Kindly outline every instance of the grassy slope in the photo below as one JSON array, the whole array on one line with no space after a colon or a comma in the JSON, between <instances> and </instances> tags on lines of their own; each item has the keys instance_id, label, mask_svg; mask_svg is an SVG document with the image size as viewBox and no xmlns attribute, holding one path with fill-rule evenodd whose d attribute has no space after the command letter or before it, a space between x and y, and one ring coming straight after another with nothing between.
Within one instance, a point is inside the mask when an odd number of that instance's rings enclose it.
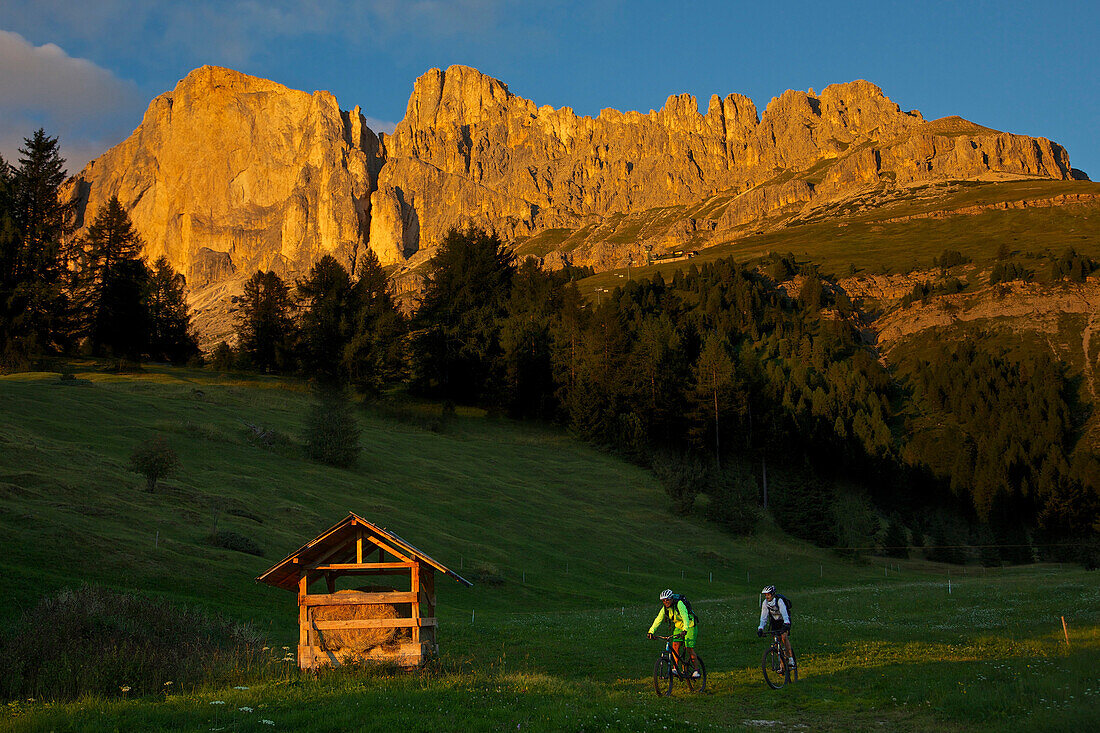
<instances>
[{"instance_id":1,"label":"grassy slope","mask_svg":"<svg viewBox=\"0 0 1100 733\"><path fill-rule=\"evenodd\" d=\"M977 214L894 222L887 220L976 206L1100 191L1100 183L1066 181L1021 181L1017 182L965 185L947 196L897 201L884 207L815 222L800 224L707 247L691 262L700 263L731 256L740 261L767 254L792 252L799 258L823 264L825 271L840 276L847 275L850 265L863 271L927 269L945 249L955 249L980 262L992 261L1002 241L1013 251L1042 253L1049 250L1059 254L1069 247L1100 260L1100 204L1083 204L1025 209L991 210ZM621 284L625 269L601 272L581 282L584 293ZM677 270L686 270L690 263L683 261L630 269L633 276L643 277L659 270L667 279Z\"/></svg>"},{"instance_id":2,"label":"grassy slope","mask_svg":"<svg viewBox=\"0 0 1100 733\"><path fill-rule=\"evenodd\" d=\"M290 449L275 453L250 445L245 420L294 435L301 427L309 395L274 380L221 380L207 373L164 369L129 377L84 374L91 384L63 387L54 373L0 377L0 541L7 588L0 607L6 619L44 592L83 579L195 601L269 628L276 645L294 639L294 596L251 582L255 575L352 509L398 532L453 568L502 576L503 584L440 584L443 670L431 675L347 677L252 684L250 690L182 691L166 700L9 706L10 724L16 730L206 729L267 730L260 716L285 729L339 730L363 726L367 709L371 727L414 729L634 730L676 726L689 730L744 727L744 720L765 719L841 730L884 723L893 729L1048 727L1095 723L1099 685L1093 663L1100 644L1100 599L1094 577L1081 571L1044 567L955 574L948 595L946 568L907 560L888 573L880 560L851 564L764 527L759 537L735 541L694 520L672 519L650 475L548 429L466 415L442 436L365 415L361 468L343 472L306 463ZM702 617L700 649L712 673L712 696L656 700L646 681L657 649L640 637L656 610L655 591L669 585L689 592ZM764 580L777 583L794 598L805 681L778 694L764 689L756 665L762 646L754 636L757 590ZM131 447L152 431L164 433L178 450L186 470L155 494L146 494L124 464ZM263 559L203 545L215 505L220 506L219 525L247 535L268 550ZM1068 652L1058 637L1060 614L1069 617L1076 645Z\"/></svg>"}]
</instances>

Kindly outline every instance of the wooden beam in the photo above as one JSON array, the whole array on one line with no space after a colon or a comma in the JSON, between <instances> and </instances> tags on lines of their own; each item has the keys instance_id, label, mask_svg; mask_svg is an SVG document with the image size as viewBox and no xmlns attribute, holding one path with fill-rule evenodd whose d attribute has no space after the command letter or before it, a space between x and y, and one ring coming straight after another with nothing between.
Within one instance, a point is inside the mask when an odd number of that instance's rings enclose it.
<instances>
[{"instance_id":1,"label":"wooden beam","mask_svg":"<svg viewBox=\"0 0 1100 733\"><path fill-rule=\"evenodd\" d=\"M421 603L425 608L421 610L427 615L434 615L435 608L437 600L435 589L435 571L430 567L423 567L420 576L421 584Z\"/></svg>"},{"instance_id":2,"label":"wooden beam","mask_svg":"<svg viewBox=\"0 0 1100 733\"><path fill-rule=\"evenodd\" d=\"M353 629L398 628L417 628L421 626L436 626L438 620L434 617L417 619L407 618L385 619L366 619L336 620L328 621L316 620L311 623L312 628L322 631L330 630Z\"/></svg>"},{"instance_id":3,"label":"wooden beam","mask_svg":"<svg viewBox=\"0 0 1100 733\"><path fill-rule=\"evenodd\" d=\"M338 545L319 557L310 565L311 569L329 562L329 561L343 553L350 553L351 551L350 542L345 542L339 545Z\"/></svg>"},{"instance_id":4,"label":"wooden beam","mask_svg":"<svg viewBox=\"0 0 1100 733\"><path fill-rule=\"evenodd\" d=\"M363 563L363 532L361 528L357 528L356 545L356 563L361 564Z\"/></svg>"},{"instance_id":5,"label":"wooden beam","mask_svg":"<svg viewBox=\"0 0 1100 733\"><path fill-rule=\"evenodd\" d=\"M339 571L343 572L356 571L365 571L395 569L412 569L418 566L416 562L385 562L383 563L332 563L318 566L312 569L319 571Z\"/></svg>"},{"instance_id":6,"label":"wooden beam","mask_svg":"<svg viewBox=\"0 0 1100 733\"><path fill-rule=\"evenodd\" d=\"M375 535L371 535L367 537L370 542L394 556L401 559L406 562L413 562L413 559L406 554L395 549L383 540Z\"/></svg>"},{"instance_id":7,"label":"wooden beam","mask_svg":"<svg viewBox=\"0 0 1100 733\"><path fill-rule=\"evenodd\" d=\"M360 592L344 592L331 595L318 594L302 596L299 600L300 605L311 607L322 606L389 604L415 603L415 594L409 592L378 592L374 593Z\"/></svg>"}]
</instances>

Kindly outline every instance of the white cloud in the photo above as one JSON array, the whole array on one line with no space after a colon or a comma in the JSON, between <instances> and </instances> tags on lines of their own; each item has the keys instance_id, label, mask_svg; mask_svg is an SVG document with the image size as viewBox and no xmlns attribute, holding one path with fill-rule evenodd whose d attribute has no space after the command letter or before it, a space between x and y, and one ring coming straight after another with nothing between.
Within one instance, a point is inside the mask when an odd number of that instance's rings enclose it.
<instances>
[{"instance_id":1,"label":"white cloud","mask_svg":"<svg viewBox=\"0 0 1100 733\"><path fill-rule=\"evenodd\" d=\"M396 123L382 120L365 115L364 114L365 125L371 130L376 133L382 132L388 134L392 134L396 126Z\"/></svg>"},{"instance_id":2,"label":"white cloud","mask_svg":"<svg viewBox=\"0 0 1100 733\"><path fill-rule=\"evenodd\" d=\"M85 59L71 57L60 47L51 43L35 46L18 34L0 30L0 101L0 153L10 162L15 160L23 139L42 126L48 135L60 137L62 154L67 160L70 173L76 172L92 157L123 138L139 119L145 103L135 83L115 77L111 72Z\"/></svg>"}]
</instances>

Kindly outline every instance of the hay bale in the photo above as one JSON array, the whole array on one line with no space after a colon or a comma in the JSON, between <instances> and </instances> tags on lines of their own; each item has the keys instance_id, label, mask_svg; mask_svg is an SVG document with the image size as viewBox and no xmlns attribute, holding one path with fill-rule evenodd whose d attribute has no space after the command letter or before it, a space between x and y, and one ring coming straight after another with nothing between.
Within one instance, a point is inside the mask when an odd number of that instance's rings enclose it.
<instances>
[{"instance_id":1,"label":"hay bale","mask_svg":"<svg viewBox=\"0 0 1100 733\"><path fill-rule=\"evenodd\" d=\"M367 629L339 629L320 631L320 646L324 651L349 655L362 655L372 648L388 643L397 636L397 628L369 628ZM384 604L370 604L368 605L345 605L319 606L312 609L312 618L317 621L364 619L393 619L399 617L394 605ZM359 591L344 590L337 591L335 595L355 593Z\"/></svg>"}]
</instances>

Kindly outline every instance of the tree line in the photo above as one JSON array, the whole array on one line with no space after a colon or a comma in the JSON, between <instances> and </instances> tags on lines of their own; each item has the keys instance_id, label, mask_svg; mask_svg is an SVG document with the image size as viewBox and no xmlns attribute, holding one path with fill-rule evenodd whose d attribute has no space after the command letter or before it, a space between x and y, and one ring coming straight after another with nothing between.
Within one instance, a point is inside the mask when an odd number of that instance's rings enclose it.
<instances>
[{"instance_id":1,"label":"tree line","mask_svg":"<svg viewBox=\"0 0 1100 733\"><path fill-rule=\"evenodd\" d=\"M69 237L73 214L72 205L62 200L61 191L66 175L57 138L50 138L40 129L24 140L17 166L0 159L0 365L9 368L25 365L33 356L45 354L85 354L131 360L146 358L182 362L199 354L185 300L185 279L162 257L150 265L142 255L143 245L117 197L102 206L83 236Z\"/></svg>"},{"instance_id":2,"label":"tree line","mask_svg":"<svg viewBox=\"0 0 1100 733\"><path fill-rule=\"evenodd\" d=\"M325 376L373 391L394 383L437 400L475 404L511 417L558 422L582 437L655 469L678 511L691 511L697 496L704 493L709 517L743 532L754 518L744 505L762 503L759 469L773 465L773 504L787 530L826 545L867 543L890 532L916 542L975 544L989 534L1003 545L1044 539L1057 543L1096 537L1097 458L1077 444L1081 411L1062 367L1051 356L1010 354L995 337L960 345L945 341L890 370L863 343L850 318L853 304L811 265L783 256L753 267L727 259L692 267L667 280L659 273L623 284L592 302L582 297L570 270L547 272L530 259L519 263L498 236L474 229L449 232L428 264L419 305L408 318L398 313L370 254L353 277L331 257L320 261L294 291L272 273L256 273L242 298L241 357L256 367ZM919 419L952 427L935 441L917 429ZM794 298L775 283L797 273L804 281ZM894 515L893 528L874 521L875 511Z\"/></svg>"}]
</instances>

